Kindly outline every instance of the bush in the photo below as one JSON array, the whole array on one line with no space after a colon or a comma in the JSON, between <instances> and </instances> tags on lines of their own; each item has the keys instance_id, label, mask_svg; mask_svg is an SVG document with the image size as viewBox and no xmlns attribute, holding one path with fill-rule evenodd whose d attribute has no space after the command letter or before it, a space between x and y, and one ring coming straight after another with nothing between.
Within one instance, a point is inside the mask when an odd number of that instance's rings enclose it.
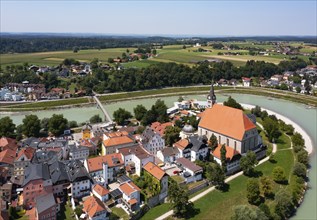
<instances>
[{"instance_id":1,"label":"bush","mask_svg":"<svg viewBox=\"0 0 317 220\"><path fill-rule=\"evenodd\" d=\"M278 166L274 167L274 168L272 172L273 180L278 183L283 183L287 182L287 181L284 169L282 168L283 167Z\"/></svg>"},{"instance_id":2,"label":"bush","mask_svg":"<svg viewBox=\"0 0 317 220\"><path fill-rule=\"evenodd\" d=\"M304 149L300 150L297 154L297 161L300 163L302 163L307 166L309 165L309 159L308 152L305 150Z\"/></svg>"},{"instance_id":3,"label":"bush","mask_svg":"<svg viewBox=\"0 0 317 220\"><path fill-rule=\"evenodd\" d=\"M298 162L296 162L293 168L293 174L299 177L305 178L307 173L307 169L305 165L305 164Z\"/></svg>"}]
</instances>

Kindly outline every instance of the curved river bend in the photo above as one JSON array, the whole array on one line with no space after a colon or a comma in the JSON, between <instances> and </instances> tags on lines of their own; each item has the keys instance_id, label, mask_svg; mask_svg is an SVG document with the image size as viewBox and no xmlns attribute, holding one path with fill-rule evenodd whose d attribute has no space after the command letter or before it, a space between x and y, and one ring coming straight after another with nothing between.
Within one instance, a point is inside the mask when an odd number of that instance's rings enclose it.
<instances>
[{"instance_id":1,"label":"curved river bend","mask_svg":"<svg viewBox=\"0 0 317 220\"><path fill-rule=\"evenodd\" d=\"M307 109L305 105L282 100L280 99L269 99L265 97L241 94L232 94L232 97L241 103L263 106L262 107L281 114L291 119L303 128L311 138L314 146L314 151L316 150L317 136L317 109ZM311 154L311 169L309 175L310 180L309 184L310 188L306 193L304 201L298 210L296 216L292 219L317 219L316 207L317 207L316 197L317 176L316 178L317 166L317 160L316 153ZM39 118L50 117L54 114L63 114L69 120L74 120L79 123L88 121L90 117L96 114L102 115L101 111L95 106L90 107L75 108L34 112ZM139 104L143 104L148 109L153 105L158 98L150 98L146 99L141 99L118 102L104 105L111 115L112 115L114 111L120 107L124 108L132 113L134 107ZM17 126L21 123L25 114L21 113L9 115ZM170 97L163 97L159 99L164 100L167 106L171 107L178 98L178 96L174 96ZM189 95L184 98L187 99L191 99L206 100L206 96L200 95ZM227 96L218 94L216 99L220 102L227 100ZM0 117L8 116L5 114L1 114Z\"/></svg>"}]
</instances>

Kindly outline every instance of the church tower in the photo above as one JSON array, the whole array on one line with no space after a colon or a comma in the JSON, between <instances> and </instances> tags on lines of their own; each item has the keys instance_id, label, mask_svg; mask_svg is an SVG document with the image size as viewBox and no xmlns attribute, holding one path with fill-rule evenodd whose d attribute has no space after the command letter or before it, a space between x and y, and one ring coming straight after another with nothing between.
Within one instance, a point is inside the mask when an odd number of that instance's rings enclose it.
<instances>
[{"instance_id":1,"label":"church tower","mask_svg":"<svg viewBox=\"0 0 317 220\"><path fill-rule=\"evenodd\" d=\"M211 107L216 103L216 96L214 92L214 88L213 86L214 82L212 81L210 90L207 98L208 106Z\"/></svg>"}]
</instances>

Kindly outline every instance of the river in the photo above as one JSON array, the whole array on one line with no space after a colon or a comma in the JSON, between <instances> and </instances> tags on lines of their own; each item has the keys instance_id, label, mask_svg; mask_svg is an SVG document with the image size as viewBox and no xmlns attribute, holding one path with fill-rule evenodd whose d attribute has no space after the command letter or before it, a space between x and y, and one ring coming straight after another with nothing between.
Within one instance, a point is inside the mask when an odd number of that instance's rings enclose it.
<instances>
[{"instance_id":1,"label":"river","mask_svg":"<svg viewBox=\"0 0 317 220\"><path fill-rule=\"evenodd\" d=\"M241 103L256 105L258 105L281 114L291 119L302 127L312 139L314 145L314 149L316 149L317 137L317 109L307 109L305 105L279 99L270 99L266 97L241 94L232 94L232 97ZM310 188L307 192L303 203L297 211L296 216L292 219L317 219L317 213L316 209L317 205L317 197L316 193L317 179L316 172L317 174L317 158L315 152L311 157L311 167L309 175L310 182L309 183ZM69 120L74 120L79 123L88 121L90 117L96 114L102 114L100 110L95 106L90 107L76 108L57 110L53 110L34 112L39 118L50 117L54 114L63 114ZM148 109L154 104L157 98L149 98L147 99L139 99L107 104L105 106L110 115L112 115L114 111L120 107L132 112L134 107L139 104L143 104ZM9 115L13 121L17 125L21 123L25 114L12 114L14 115ZM168 107L171 107L178 98L178 96L174 96L170 97L162 97ZM207 96L199 95L189 95L184 98L187 99L192 99L205 100ZM222 102L226 100L228 96L217 94L217 102ZM8 116L1 113L0 117Z\"/></svg>"}]
</instances>

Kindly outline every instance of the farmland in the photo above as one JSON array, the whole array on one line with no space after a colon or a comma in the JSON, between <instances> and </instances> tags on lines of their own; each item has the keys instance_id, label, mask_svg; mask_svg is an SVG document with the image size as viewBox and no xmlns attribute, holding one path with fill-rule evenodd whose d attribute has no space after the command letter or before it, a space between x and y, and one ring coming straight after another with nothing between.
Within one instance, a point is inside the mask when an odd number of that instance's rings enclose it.
<instances>
[{"instance_id":1,"label":"farmland","mask_svg":"<svg viewBox=\"0 0 317 220\"><path fill-rule=\"evenodd\" d=\"M145 67L158 62L174 62L191 66L200 61L211 59L215 59L227 61L231 61L234 65L239 66L244 65L249 60L262 60L266 62L271 62L277 64L281 61L290 59L291 56L276 53L272 52L267 56L256 55L258 56L252 56L248 54L248 50L243 49L235 50L218 50L214 49L210 46L200 47L208 52L197 52L198 48L191 45L186 45L186 49L183 49L183 45L169 45L157 50L157 56L146 60L142 60L126 63L122 63L122 65L128 68L130 67L139 68ZM0 65L2 66L22 64L25 63L37 65L57 65L67 58L72 58L84 62L90 62L92 59L97 58L103 63L107 63L109 58L114 58L121 57L124 52L128 49L131 53L137 48L112 48L110 49L99 49L79 50L76 54L72 51L59 51L34 53L12 54L0 54ZM230 44L234 43L234 44L244 48L249 47L266 50L272 50L274 45L262 44L257 44L250 42L230 42ZM294 43L289 45L297 46L300 45L302 46L301 52L310 53L317 50L317 47L310 46L299 43ZM242 55L219 55L219 53L228 53L226 52L239 53ZM301 55L296 56L307 61L309 57Z\"/></svg>"}]
</instances>

